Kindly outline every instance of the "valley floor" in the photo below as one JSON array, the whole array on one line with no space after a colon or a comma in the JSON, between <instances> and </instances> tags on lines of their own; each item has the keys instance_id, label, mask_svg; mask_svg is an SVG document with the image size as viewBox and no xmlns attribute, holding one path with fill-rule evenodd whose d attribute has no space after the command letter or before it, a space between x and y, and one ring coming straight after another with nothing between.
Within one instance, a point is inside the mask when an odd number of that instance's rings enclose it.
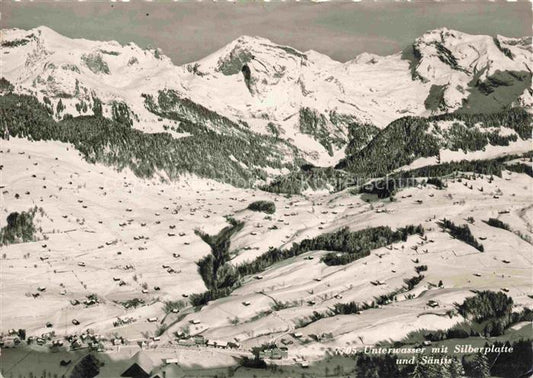
<instances>
[{"instance_id":1,"label":"valley floor","mask_svg":"<svg viewBox=\"0 0 533 378\"><path fill-rule=\"evenodd\" d=\"M103 342L108 360L122 360L116 369L127 366L127 359L137 352L141 341L156 365L164 358L175 358L183 369L217 368L235 365L238 357L251 356L250 348L272 342L288 347L288 357L278 362L283 365L322 360L326 352L361 348L385 340L399 340L417 329L446 329L465 319L457 315L450 317L446 313L476 289L505 290L517 307L532 307L531 284L533 221L533 179L527 175L504 171L502 177L449 180L442 191L430 185L404 189L397 194L395 201L362 198L347 191L333 194L321 193L288 197L250 189L241 189L189 176L171 184L162 179L142 180L127 171L117 172L105 166L87 164L72 146L54 142L35 142L14 138L1 144L2 173L0 227L5 226L7 215L36 207L44 209L37 219L39 241L1 246L0 307L0 331L25 328L28 336L38 336L53 330L57 339L91 330L109 341ZM194 232L198 229L214 235L227 225L224 215L244 222L244 228L231 239L232 265L252 260L272 247L289 247L295 242L346 227L353 231L376 226L402 227L421 224L426 231L424 238L416 235L387 247L373 250L370 256L342 266L328 266L319 260L324 251L313 251L273 265L257 277L249 277L230 296L211 302L196 312L186 304L189 295L207 290L195 264L211 250ZM314 312L327 312L336 302L368 302L402 287L420 265L427 265L423 280L412 290L398 295L397 301L353 315L336 315L307 323ZM483 253L442 231L437 222L445 218L464 225L472 217L471 232L484 245ZM201 335L208 340L238 343L236 349L180 346L174 332ZM272 216L246 209L250 201L273 200L277 210ZM2 350L3 368L18 374L28 367ZM182 300L187 306L177 313L165 313L165 302ZM494 228L482 221L496 217L510 226L510 231ZM64 357L61 353L38 360L56 366ZM123 336L128 345L113 346L110 340ZM140 299L144 305L126 308L124 302ZM95 293L99 303L86 305L82 302ZM129 324L114 325L118 318L129 319ZM67 358L74 360L84 352L80 351ZM49 349L35 346L34 353Z\"/></svg>"}]
</instances>

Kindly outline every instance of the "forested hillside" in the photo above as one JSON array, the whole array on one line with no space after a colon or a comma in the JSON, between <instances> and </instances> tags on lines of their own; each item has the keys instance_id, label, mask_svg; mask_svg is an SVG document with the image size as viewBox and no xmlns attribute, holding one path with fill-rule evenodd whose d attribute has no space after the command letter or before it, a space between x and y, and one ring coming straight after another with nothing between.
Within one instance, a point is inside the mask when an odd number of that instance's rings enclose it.
<instances>
[{"instance_id":1,"label":"forested hillside","mask_svg":"<svg viewBox=\"0 0 533 378\"><path fill-rule=\"evenodd\" d=\"M521 108L513 108L502 112L490 114L446 114L428 118L412 117L404 117L394 121L369 142L367 146L342 160L336 167L361 175L382 176L421 157L438 156L441 149L446 148L453 150L474 151L481 150L488 145L507 145L518 138L525 139L530 139L532 130L532 116ZM504 136L493 128L499 129L504 127L512 130L516 133ZM441 122L453 123L447 130L439 129Z\"/></svg>"},{"instance_id":2,"label":"forested hillside","mask_svg":"<svg viewBox=\"0 0 533 378\"><path fill-rule=\"evenodd\" d=\"M188 137L175 138L168 133L145 133L118 122L98 116L67 117L64 121L57 122L51 117L46 108L31 96L9 94L0 98L1 129L7 128L12 136L25 137L32 140L55 140L73 144L87 161L104 163L120 170L128 168L141 177L151 177L157 174L173 179L187 173L192 173L205 178L209 178L241 187L253 185L257 180L264 181L267 177L266 169L292 169L293 165L273 144L251 133L243 133L242 136L222 135L201 125L193 124L185 120L181 120L181 128L197 131Z\"/></svg>"}]
</instances>

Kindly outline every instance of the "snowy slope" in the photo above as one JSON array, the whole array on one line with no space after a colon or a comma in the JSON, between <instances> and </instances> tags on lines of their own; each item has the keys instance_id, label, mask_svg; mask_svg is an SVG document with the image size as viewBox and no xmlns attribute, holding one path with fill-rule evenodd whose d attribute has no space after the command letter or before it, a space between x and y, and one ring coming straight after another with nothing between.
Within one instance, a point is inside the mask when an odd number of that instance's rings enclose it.
<instances>
[{"instance_id":1,"label":"snowy slope","mask_svg":"<svg viewBox=\"0 0 533 378\"><path fill-rule=\"evenodd\" d=\"M80 115L93 113L95 98L103 103L103 115L110 116L113 101L126 103L133 114L140 114L145 116L135 120L138 127L147 130L155 129L151 124L155 117L149 117L143 109L143 102L140 93L153 87L164 88L168 82L175 82L176 72L180 69L173 65L167 57L161 55L158 59L155 50L143 50L132 43L122 46L115 42L101 42L66 38L46 27L40 27L29 31L17 30L7 30L2 32L3 36L2 75L15 85L17 92L33 94L46 103L45 97L49 100L56 111L59 99L66 108L60 114L54 113L59 118L65 114ZM15 47L4 47L7 41L21 44Z\"/></svg>"}]
</instances>

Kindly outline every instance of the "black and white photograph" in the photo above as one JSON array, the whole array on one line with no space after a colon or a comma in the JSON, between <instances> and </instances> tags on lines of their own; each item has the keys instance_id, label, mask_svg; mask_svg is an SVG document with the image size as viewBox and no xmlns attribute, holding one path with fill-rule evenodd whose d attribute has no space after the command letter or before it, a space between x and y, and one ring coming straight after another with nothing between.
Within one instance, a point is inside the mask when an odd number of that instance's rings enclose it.
<instances>
[{"instance_id":1,"label":"black and white photograph","mask_svg":"<svg viewBox=\"0 0 533 378\"><path fill-rule=\"evenodd\" d=\"M0 15L0 378L335 378L524 378L533 376L533 92L532 1L416 1L202 0L104 1L1 0Z\"/></svg>"}]
</instances>

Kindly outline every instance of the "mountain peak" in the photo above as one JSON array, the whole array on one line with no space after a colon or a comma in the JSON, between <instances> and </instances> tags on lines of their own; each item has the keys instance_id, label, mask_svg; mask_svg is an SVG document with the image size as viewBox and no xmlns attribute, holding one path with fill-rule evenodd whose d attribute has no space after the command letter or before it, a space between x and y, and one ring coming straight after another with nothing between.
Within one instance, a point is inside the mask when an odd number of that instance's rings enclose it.
<instances>
[{"instance_id":1,"label":"mountain peak","mask_svg":"<svg viewBox=\"0 0 533 378\"><path fill-rule=\"evenodd\" d=\"M442 28L437 28L426 32L416 39L415 43L419 43L423 42L428 43L433 43L435 42L444 43L449 40L453 40L457 39L461 40L470 37L475 37L468 34L455 30L444 27L440 27Z\"/></svg>"},{"instance_id":2,"label":"mountain peak","mask_svg":"<svg viewBox=\"0 0 533 378\"><path fill-rule=\"evenodd\" d=\"M258 36L242 35L229 43L232 44L242 44L259 43L263 42L272 43L271 41L265 38Z\"/></svg>"},{"instance_id":3,"label":"mountain peak","mask_svg":"<svg viewBox=\"0 0 533 378\"><path fill-rule=\"evenodd\" d=\"M291 47L277 44L265 38L254 36L242 35L215 52L198 62L203 72L220 72L226 75L233 75L241 72L242 68L254 61L259 62L264 67L282 65L287 67L303 58L307 55Z\"/></svg>"},{"instance_id":4,"label":"mountain peak","mask_svg":"<svg viewBox=\"0 0 533 378\"><path fill-rule=\"evenodd\" d=\"M226 44L221 48L213 54L218 54L222 53L236 49L244 49L249 50L256 49L260 49L265 45L274 45L273 42L265 38L259 36L241 35Z\"/></svg>"},{"instance_id":5,"label":"mountain peak","mask_svg":"<svg viewBox=\"0 0 533 378\"><path fill-rule=\"evenodd\" d=\"M34 28L27 31L27 33L32 34L36 37L43 42L50 43L70 43L77 40L77 39L65 36L46 26L42 25Z\"/></svg>"},{"instance_id":6,"label":"mountain peak","mask_svg":"<svg viewBox=\"0 0 533 378\"><path fill-rule=\"evenodd\" d=\"M30 30L31 31L36 32L41 35L57 36L61 36L62 38L62 35L47 26L43 25L39 26Z\"/></svg>"},{"instance_id":7,"label":"mountain peak","mask_svg":"<svg viewBox=\"0 0 533 378\"><path fill-rule=\"evenodd\" d=\"M276 43L266 38L258 36L241 35L240 36L224 46L222 49L219 50L214 54L218 54L229 51L232 51L236 49L245 50L258 53L264 52L283 51L290 54L301 56L305 55L304 53L296 49L286 45Z\"/></svg>"}]
</instances>

